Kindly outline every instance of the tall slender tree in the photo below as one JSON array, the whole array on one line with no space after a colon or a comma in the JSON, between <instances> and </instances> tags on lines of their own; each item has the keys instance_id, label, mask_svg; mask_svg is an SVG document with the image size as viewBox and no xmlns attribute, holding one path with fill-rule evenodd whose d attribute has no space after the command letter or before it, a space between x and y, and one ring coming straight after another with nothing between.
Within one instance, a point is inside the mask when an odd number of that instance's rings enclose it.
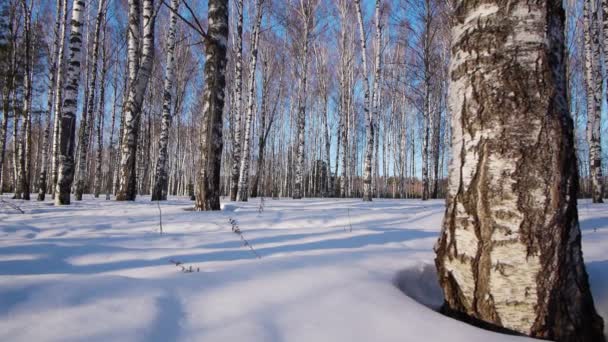
<instances>
[{"instance_id":1,"label":"tall slender tree","mask_svg":"<svg viewBox=\"0 0 608 342\"><path fill-rule=\"evenodd\" d=\"M242 44L243 26L243 0L234 0L237 19L236 20L236 33L234 37L235 63L235 70L233 96L233 107L232 109L234 117L233 122L232 160L230 197L231 201L236 201L237 197L240 176L241 156L241 128L242 106L242 58L243 48Z\"/></svg>"},{"instance_id":2,"label":"tall slender tree","mask_svg":"<svg viewBox=\"0 0 608 342\"><path fill-rule=\"evenodd\" d=\"M168 183L167 178L167 161L169 133L172 117L171 111L173 82L174 76L175 51L177 19L177 12L179 8L180 0L172 0L171 3L172 10L170 15L169 24L169 29L167 33L167 48L163 98L162 119L161 128L158 151L158 157L156 166L153 191L152 192L152 201L167 200Z\"/></svg>"},{"instance_id":3,"label":"tall slender tree","mask_svg":"<svg viewBox=\"0 0 608 342\"><path fill-rule=\"evenodd\" d=\"M68 4L67 0L61 0L63 12L62 14L63 22L61 28L61 32L59 40L59 53L58 53L60 60L57 66L57 76L55 80L54 109L55 116L53 122L53 136L52 145L51 168L51 174L52 182L51 186L53 196L54 196L58 178L59 143L60 137L60 130L64 84L64 74L66 67L64 62L65 60L65 56L64 52L66 40L68 23Z\"/></svg>"},{"instance_id":4,"label":"tall slender tree","mask_svg":"<svg viewBox=\"0 0 608 342\"><path fill-rule=\"evenodd\" d=\"M304 161L306 115L308 80L308 62L309 58L308 53L312 32L314 25L314 12L313 8L316 3L314 0L299 0L300 4L298 12L302 22L303 26L302 46L299 58L300 69L299 82L298 108L296 124L296 154L293 196L294 199L300 199L303 197L304 187L303 181L304 175Z\"/></svg>"},{"instance_id":5,"label":"tall slender tree","mask_svg":"<svg viewBox=\"0 0 608 342\"><path fill-rule=\"evenodd\" d=\"M70 204L70 192L74 175L74 154L76 119L75 114L77 107L77 102L80 80L82 36L83 17L86 2L82 0L75 0L73 4L71 22L71 28L69 44L69 52L67 75L67 82L65 86L64 95L59 128L60 129L58 145L58 175L55 200L55 205L66 205Z\"/></svg>"},{"instance_id":6,"label":"tall slender tree","mask_svg":"<svg viewBox=\"0 0 608 342\"><path fill-rule=\"evenodd\" d=\"M85 184L87 161L87 156L89 148L89 142L90 138L89 133L90 129L88 125L95 126L94 118L95 98L97 82L98 66L100 43L104 43L100 39L101 27L104 20L105 12L105 0L99 0L97 13L95 23L95 27L93 41L93 53L92 55L90 75L88 79L89 83L87 87L85 103L87 107L83 112L81 120L81 133L79 145L79 157L78 168L75 192L75 199L81 201L85 188Z\"/></svg>"},{"instance_id":7,"label":"tall slender tree","mask_svg":"<svg viewBox=\"0 0 608 342\"><path fill-rule=\"evenodd\" d=\"M121 150L119 185L116 200L122 201L127 200L134 201L137 194L136 160L142 111L142 106L152 70L152 65L154 58L154 31L156 16L154 12L154 0L143 0L143 12L140 0L129 0L128 56L129 78L128 96L125 111L123 115L124 121L123 136ZM143 26L143 35L140 27ZM143 23L141 18L143 13Z\"/></svg>"},{"instance_id":8,"label":"tall slender tree","mask_svg":"<svg viewBox=\"0 0 608 342\"><path fill-rule=\"evenodd\" d=\"M54 32L54 40L52 54L52 58L50 62L49 78L50 80L47 95L47 124L44 131L42 151L41 170L38 185L38 201L44 201L47 189L47 172L48 146L52 124L53 108L54 102L54 95L57 90L57 80L59 67L63 62L63 50L62 48L63 42L60 41L62 28L65 24L63 12L68 10L63 8L63 0L58 0L56 4L56 14Z\"/></svg>"},{"instance_id":9,"label":"tall slender tree","mask_svg":"<svg viewBox=\"0 0 608 342\"><path fill-rule=\"evenodd\" d=\"M594 0L584 0L583 18L584 34L585 76L587 95L587 140L589 148L589 165L592 199L593 203L602 203L603 199L601 159L601 113L602 91L601 59L600 28L598 1Z\"/></svg>"},{"instance_id":10,"label":"tall slender tree","mask_svg":"<svg viewBox=\"0 0 608 342\"><path fill-rule=\"evenodd\" d=\"M263 0L256 0L256 13L255 17L251 44L251 48L249 68L248 89L247 100L247 113L245 119L245 126L242 155L241 160L237 199L239 201L247 201L249 194L249 174L251 154L252 136L252 122L254 111L255 96L254 92L255 88L258 48L258 44L263 13Z\"/></svg>"},{"instance_id":11,"label":"tall slender tree","mask_svg":"<svg viewBox=\"0 0 608 342\"><path fill-rule=\"evenodd\" d=\"M203 93L203 118L201 145L201 162L195 208L199 211L220 210L220 181L221 159L223 144L222 138L224 97L226 81L227 45L229 29L228 20L228 0L208 0L208 20L209 24L205 44L205 66L204 70L205 82Z\"/></svg>"}]
</instances>

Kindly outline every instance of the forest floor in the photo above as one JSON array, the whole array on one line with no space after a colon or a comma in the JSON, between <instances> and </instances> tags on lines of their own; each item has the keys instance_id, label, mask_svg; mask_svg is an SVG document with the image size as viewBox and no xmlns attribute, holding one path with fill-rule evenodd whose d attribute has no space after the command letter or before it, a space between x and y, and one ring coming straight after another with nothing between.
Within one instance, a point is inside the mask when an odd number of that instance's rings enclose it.
<instances>
[{"instance_id":1,"label":"forest floor","mask_svg":"<svg viewBox=\"0 0 608 342\"><path fill-rule=\"evenodd\" d=\"M438 237L445 201L381 200L365 203L357 199L266 200L260 212L260 200L226 205L222 212L204 213L191 211L192 202L180 197L161 203L163 235L159 233L159 207L146 196L131 204L89 197L68 207L55 207L50 203L11 201L6 194L3 200L22 207L24 214L0 202L0 341L252 341L256 342L391 341L523 341L528 339L488 332L448 318L434 311L442 302L433 265L433 247ZM583 247L596 305L608 322L608 205L594 205L582 200L579 207L583 236ZM260 259L231 230L230 219L234 219Z\"/></svg>"}]
</instances>

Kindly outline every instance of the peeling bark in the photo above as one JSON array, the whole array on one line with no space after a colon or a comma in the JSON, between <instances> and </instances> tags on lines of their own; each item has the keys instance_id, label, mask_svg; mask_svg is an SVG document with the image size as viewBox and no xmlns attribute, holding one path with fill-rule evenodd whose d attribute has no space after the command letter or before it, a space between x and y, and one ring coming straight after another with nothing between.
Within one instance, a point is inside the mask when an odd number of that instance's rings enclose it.
<instances>
[{"instance_id":1,"label":"peeling bark","mask_svg":"<svg viewBox=\"0 0 608 342\"><path fill-rule=\"evenodd\" d=\"M595 311L583 260L576 202L578 177L573 138L573 124L568 112L564 60L564 13L559 0L517 1L496 1L460 1L456 3L452 40L451 77L449 103L452 119L452 160L450 165L447 204L442 233L436 246L438 276L445 295L444 312L484 326L562 342L604 342L602 320Z\"/></svg>"}]
</instances>

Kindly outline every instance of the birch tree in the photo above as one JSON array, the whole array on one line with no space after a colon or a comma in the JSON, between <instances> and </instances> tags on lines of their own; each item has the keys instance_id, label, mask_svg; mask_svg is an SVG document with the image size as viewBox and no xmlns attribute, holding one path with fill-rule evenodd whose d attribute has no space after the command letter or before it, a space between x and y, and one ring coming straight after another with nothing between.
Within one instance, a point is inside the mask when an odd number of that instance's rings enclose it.
<instances>
[{"instance_id":1,"label":"birch tree","mask_svg":"<svg viewBox=\"0 0 608 342\"><path fill-rule=\"evenodd\" d=\"M68 23L68 4L67 0L61 0L62 4L63 14L62 13L63 22L61 26L61 32L59 40L59 49L58 54L61 62L57 65L57 75L55 81L54 106L53 110L55 114L53 125L53 132L51 164L51 173L52 183L51 185L53 197L54 197L58 176L59 146L62 109L63 94L65 65L64 66L65 55L64 51L66 39Z\"/></svg>"},{"instance_id":2,"label":"birch tree","mask_svg":"<svg viewBox=\"0 0 608 342\"><path fill-rule=\"evenodd\" d=\"M260 32L260 28L263 15L263 0L256 0L256 13L252 36L249 69L247 105L247 113L245 119L245 133L243 143L243 147L240 168L237 201L247 201L249 194L249 175L252 139L252 121L254 109L255 94L254 93L255 87L258 49L258 45Z\"/></svg>"},{"instance_id":3,"label":"birch tree","mask_svg":"<svg viewBox=\"0 0 608 342\"><path fill-rule=\"evenodd\" d=\"M58 176L56 188L55 205L70 205L70 192L74 175L74 152L76 120L75 114L77 107L77 100L80 81L82 34L83 16L85 8L85 1L81 0L75 0L73 4L71 20L71 26L68 64L67 75L67 82L65 86L64 93L63 104L61 110L59 141L58 152Z\"/></svg>"},{"instance_id":4,"label":"birch tree","mask_svg":"<svg viewBox=\"0 0 608 342\"><path fill-rule=\"evenodd\" d=\"M223 143L222 136L224 97L225 93L228 31L228 0L208 0L208 30L205 36L205 66L204 70L205 82L203 93L203 103L202 110L204 119L201 131L201 162L195 208L199 211L220 210L220 180L221 158Z\"/></svg>"},{"instance_id":5,"label":"birch tree","mask_svg":"<svg viewBox=\"0 0 608 342\"><path fill-rule=\"evenodd\" d=\"M452 34L449 107L452 117L452 160L450 165L447 207L442 231L436 247L438 277L445 296L443 311L449 314L538 338L572 342L604 341L602 321L594 308L581 249L581 240L576 203L578 178L573 139L573 124L568 112L564 60L564 20L561 0L503 2L497 0L482 2L456 1Z\"/></svg>"},{"instance_id":6,"label":"birch tree","mask_svg":"<svg viewBox=\"0 0 608 342\"><path fill-rule=\"evenodd\" d=\"M373 115L370 109L370 89L367 62L367 46L360 0L355 0L355 4L357 13L357 20L359 31L359 36L362 62L363 74L364 106L364 115L366 122L366 138L365 153L363 169L363 201L372 201L372 190L371 186L372 176L372 168L373 138Z\"/></svg>"},{"instance_id":7,"label":"birch tree","mask_svg":"<svg viewBox=\"0 0 608 342\"><path fill-rule=\"evenodd\" d=\"M105 7L105 0L99 0L97 14L95 22L95 28L93 42L92 67L90 71L89 82L85 96L86 112L84 109L81 121L81 135L79 145L80 150L78 154L79 158L75 194L75 199L79 201L82 200L85 184L87 160L87 154L89 146L89 124L94 128L93 116L95 105L95 98L97 78L97 72L99 55L101 26L104 19Z\"/></svg>"},{"instance_id":8,"label":"birch tree","mask_svg":"<svg viewBox=\"0 0 608 342\"><path fill-rule=\"evenodd\" d=\"M103 177L102 173L103 143L103 135L105 115L105 87L108 64L108 60L106 38L106 24L104 20L103 37L101 42L102 46L102 66L100 84L100 93L97 114L96 128L97 144L95 164L96 168L95 170L94 187L94 197L98 198L101 192L102 182Z\"/></svg>"},{"instance_id":9,"label":"birch tree","mask_svg":"<svg viewBox=\"0 0 608 342\"><path fill-rule=\"evenodd\" d=\"M177 12L179 8L180 0L171 0L171 7L175 10L170 12L169 27L167 34L167 48L165 74L163 96L162 119L161 128L158 151L158 156L155 173L155 182L152 194L152 201L166 200L168 187L167 178L167 160L169 132L172 116L171 111L173 82L174 76L174 69L177 17Z\"/></svg>"},{"instance_id":10,"label":"birch tree","mask_svg":"<svg viewBox=\"0 0 608 342\"><path fill-rule=\"evenodd\" d=\"M234 80L233 101L234 107L232 110L234 114L233 127L233 139L232 144L233 148L232 155L231 182L230 197L231 201L237 201L237 196L240 176L241 156L241 128L242 106L242 56L243 48L242 44L243 24L243 0L235 0L235 9L237 13L236 30L234 43L235 57L235 73Z\"/></svg>"},{"instance_id":11,"label":"birch tree","mask_svg":"<svg viewBox=\"0 0 608 342\"><path fill-rule=\"evenodd\" d=\"M131 201L135 200L137 194L136 177L136 159L143 100L147 89L154 59L154 29L155 25L154 0L143 0L143 10L140 9L142 2L138 0L129 0L128 58L129 78L128 96L125 111L123 115L124 121L123 136L121 148L121 154L119 184L116 200L121 201L127 200ZM143 13L143 24L140 20ZM143 26L143 35L140 26Z\"/></svg>"},{"instance_id":12,"label":"birch tree","mask_svg":"<svg viewBox=\"0 0 608 342\"><path fill-rule=\"evenodd\" d=\"M314 26L314 18L313 3L309 0L299 0L300 4L298 12L303 24L303 32L301 53L299 57L301 66L299 78L299 87L298 108L296 128L296 157L294 181L293 199L301 199L303 195L304 152L305 142L306 108L308 80L307 82L308 66L308 51L311 38L311 32Z\"/></svg>"},{"instance_id":13,"label":"birch tree","mask_svg":"<svg viewBox=\"0 0 608 342\"><path fill-rule=\"evenodd\" d=\"M584 0L584 7L583 12L585 63L585 73L587 96L587 140L589 147L589 168L590 174L592 199L593 203L602 203L603 199L601 159L601 115L602 89L601 60L600 29L598 1L592 0Z\"/></svg>"},{"instance_id":14,"label":"birch tree","mask_svg":"<svg viewBox=\"0 0 608 342\"><path fill-rule=\"evenodd\" d=\"M52 114L53 116L54 95L57 90L56 84L59 74L58 70L63 62L63 42L60 41L62 28L65 24L63 12L68 10L63 7L63 0L58 0L56 4L56 14L54 32L54 40L52 54L52 58L50 62L50 71L49 69L50 79L47 95L47 118L48 122L45 128L43 137L42 158L41 164L42 168L38 183L38 201L44 201L47 189L47 172L48 144L50 136L51 123Z\"/></svg>"}]
</instances>

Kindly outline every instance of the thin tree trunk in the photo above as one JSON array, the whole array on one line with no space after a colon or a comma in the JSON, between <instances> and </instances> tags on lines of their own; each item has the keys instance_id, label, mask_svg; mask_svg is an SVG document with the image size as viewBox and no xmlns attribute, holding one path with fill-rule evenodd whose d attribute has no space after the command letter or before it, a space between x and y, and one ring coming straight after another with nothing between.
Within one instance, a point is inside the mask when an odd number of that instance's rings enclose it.
<instances>
[{"instance_id":1,"label":"thin tree trunk","mask_svg":"<svg viewBox=\"0 0 608 342\"><path fill-rule=\"evenodd\" d=\"M65 70L64 59L65 61L65 56L64 52L67 30L68 7L67 0L62 0L62 6L63 10L62 17L63 19L61 28L61 32L58 55L60 59L57 68L57 73L54 98L54 110L55 116L53 126L52 158L51 165L51 170L52 184L51 184L53 199L55 195L55 190L57 185L58 175L59 145L60 135L60 128L62 111L63 91L63 74Z\"/></svg>"},{"instance_id":2,"label":"thin tree trunk","mask_svg":"<svg viewBox=\"0 0 608 342\"><path fill-rule=\"evenodd\" d=\"M126 109L124 113L124 123L122 144L121 148L122 152L120 166L119 188L115 200L122 201L126 200L134 201L137 194L136 160L143 101L148 85L152 69L152 65L154 58L154 34L155 18L153 14L154 0L143 0L143 38L140 31L140 0L129 0L129 39L128 43L129 75L129 91ZM142 38L141 51L139 47L140 37Z\"/></svg>"},{"instance_id":3,"label":"thin tree trunk","mask_svg":"<svg viewBox=\"0 0 608 342\"><path fill-rule=\"evenodd\" d=\"M300 92L298 102L297 129L297 147L296 154L295 179L293 193L293 199L301 199L303 195L304 152L305 144L306 105L307 99L307 93L308 53L312 16L310 4L302 5L302 17L304 24L303 47L301 56L302 60L302 67L300 77Z\"/></svg>"},{"instance_id":4,"label":"thin tree trunk","mask_svg":"<svg viewBox=\"0 0 608 342\"><path fill-rule=\"evenodd\" d=\"M490 328L506 330L560 342L604 342L602 320L595 311L583 260L576 200L578 177L573 138L573 124L568 112L565 81L563 9L560 0L528 1L521 0L506 2L496 0L482 3L459 2L455 12L455 22L452 32L452 53L449 104L452 117L452 154L446 210L442 233L436 246L438 275L445 297L444 312Z\"/></svg>"},{"instance_id":5,"label":"thin tree trunk","mask_svg":"<svg viewBox=\"0 0 608 342\"><path fill-rule=\"evenodd\" d=\"M601 156L601 117L602 89L601 58L599 10L596 5L598 1L584 0L584 38L586 82L587 88L587 140L589 147L589 164L591 187L592 203L603 203Z\"/></svg>"},{"instance_id":6,"label":"thin tree trunk","mask_svg":"<svg viewBox=\"0 0 608 342\"><path fill-rule=\"evenodd\" d=\"M30 171L31 149L31 112L32 90L32 74L31 69L33 59L31 49L31 12L27 4L26 0L21 1L24 17L25 68L24 73L24 90L22 114L24 119L23 128L23 136L21 142L21 146L19 150L19 159L20 165L18 173L18 178L20 183L21 199L30 200Z\"/></svg>"},{"instance_id":7,"label":"thin tree trunk","mask_svg":"<svg viewBox=\"0 0 608 342\"><path fill-rule=\"evenodd\" d=\"M203 94L203 117L201 150L201 167L195 204L195 209L199 211L220 210L220 181L221 159L223 144L222 136L223 120L222 116L223 112L226 80L227 49L228 33L228 0L208 0L208 18L209 26L205 49L205 65L204 69L205 83Z\"/></svg>"},{"instance_id":8,"label":"thin tree trunk","mask_svg":"<svg viewBox=\"0 0 608 342\"><path fill-rule=\"evenodd\" d=\"M98 9L96 19L93 43L93 49L91 73L88 86L87 97L85 102L87 106L86 111L83 110L83 116L81 122L82 133L79 145L79 159L77 176L75 194L75 200L81 201L84 192L85 180L87 177L86 171L88 150L89 146L89 123L94 128L94 113L98 63L101 26L105 12L105 0L99 0Z\"/></svg>"},{"instance_id":9,"label":"thin tree trunk","mask_svg":"<svg viewBox=\"0 0 608 342\"><path fill-rule=\"evenodd\" d=\"M155 181L152 193L152 201L167 200L168 183L167 180L167 163L169 132L172 118L171 109L172 96L171 92L173 87L175 51L176 35L177 15L171 10L169 28L167 35L167 49L163 98L163 106L161 128L158 151L159 149L155 173ZM179 9L180 0L171 0L171 7L176 11Z\"/></svg>"},{"instance_id":10,"label":"thin tree trunk","mask_svg":"<svg viewBox=\"0 0 608 342\"><path fill-rule=\"evenodd\" d=\"M237 27L235 39L235 82L233 94L235 108L233 110L234 115L233 130L233 146L232 159L231 178L230 201L237 201L237 196L240 176L241 156L241 128L242 106L242 57L243 9L243 0L235 0L235 8L237 12Z\"/></svg>"},{"instance_id":11,"label":"thin tree trunk","mask_svg":"<svg viewBox=\"0 0 608 342\"><path fill-rule=\"evenodd\" d=\"M102 172L103 142L103 133L105 114L105 85L107 69L107 55L105 39L106 35L104 26L104 37L102 41L102 67L100 83L100 95L97 119L96 133L97 137L97 142L96 159L95 164L96 168L94 182L94 197L98 198L101 192L102 182L103 177Z\"/></svg>"},{"instance_id":12,"label":"thin tree trunk","mask_svg":"<svg viewBox=\"0 0 608 342\"><path fill-rule=\"evenodd\" d=\"M48 148L48 141L50 136L50 132L52 119L54 95L56 91L56 86L58 74L58 68L62 61L63 52L60 46L61 28L64 24L62 13L63 13L63 5L62 1L57 1L56 8L56 20L54 32L54 36L53 54L51 62L51 66L49 71L50 75L50 79L47 100L47 124L44 130L42 152L41 171L38 186L38 201L44 201L47 189L47 170Z\"/></svg>"},{"instance_id":13,"label":"thin tree trunk","mask_svg":"<svg viewBox=\"0 0 608 342\"><path fill-rule=\"evenodd\" d=\"M80 79L80 71L81 67L80 60L82 41L82 34L83 16L86 2L82 0L75 0L73 4L71 24L69 56L67 74L67 82L65 88L65 94L61 111L59 142L58 163L58 175L55 200L55 205L66 205L70 204L70 192L74 175L74 154L76 119L75 114L77 107L77 102Z\"/></svg>"},{"instance_id":14,"label":"thin tree trunk","mask_svg":"<svg viewBox=\"0 0 608 342\"><path fill-rule=\"evenodd\" d=\"M245 133L241 160L237 199L239 201L247 201L249 194L249 178L252 137L252 122L254 110L255 92L255 85L259 35L261 22L263 14L263 0L256 0L256 18L254 24L251 46L248 86L247 114L245 120Z\"/></svg>"}]
</instances>

